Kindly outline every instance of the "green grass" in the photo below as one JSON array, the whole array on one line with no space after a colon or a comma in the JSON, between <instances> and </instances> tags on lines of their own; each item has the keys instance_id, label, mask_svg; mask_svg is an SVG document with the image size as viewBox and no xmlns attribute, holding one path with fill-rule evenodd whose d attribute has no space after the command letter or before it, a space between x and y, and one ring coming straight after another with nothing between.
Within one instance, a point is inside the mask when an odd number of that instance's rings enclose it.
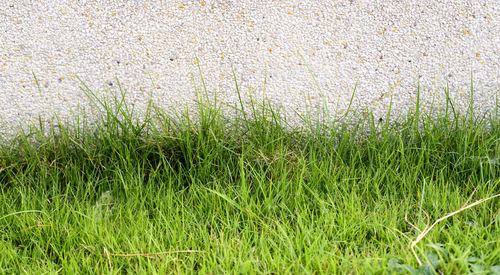
<instances>
[{"instance_id":1,"label":"green grass","mask_svg":"<svg viewBox=\"0 0 500 275\"><path fill-rule=\"evenodd\" d=\"M472 193L471 202L500 193L500 135L497 109L490 119L479 119L471 110L464 115L458 114L447 96L446 109L434 117L428 117L419 107L394 123L387 117L381 122L369 115L357 123L351 123L356 114L329 123L305 120L306 130L290 127L280 111L263 104L247 105L246 113L235 111L233 116L225 116L219 105L202 94L195 121L192 114L173 116L151 106L145 119L139 121L123 102L124 92L110 99L99 98L85 87L85 91L102 112L98 123L93 127L86 123L85 117L75 117L75 124L82 127L69 127L62 123L56 128L32 127L30 135L24 134L0 148L0 273L122 273L275 273L360 273L429 273L456 274L472 272L486 274L500 273L500 199L494 198L450 217L437 225L414 247L423 264L419 265L409 246L419 233L405 218L421 230L425 228L427 212L431 222L462 207Z\"/></svg>"}]
</instances>

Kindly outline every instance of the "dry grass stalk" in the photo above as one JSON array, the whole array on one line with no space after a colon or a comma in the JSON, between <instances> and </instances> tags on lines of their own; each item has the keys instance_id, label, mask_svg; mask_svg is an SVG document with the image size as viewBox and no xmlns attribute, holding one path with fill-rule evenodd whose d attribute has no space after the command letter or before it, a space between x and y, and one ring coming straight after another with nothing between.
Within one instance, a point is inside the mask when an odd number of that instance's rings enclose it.
<instances>
[{"instance_id":1,"label":"dry grass stalk","mask_svg":"<svg viewBox=\"0 0 500 275\"><path fill-rule=\"evenodd\" d=\"M161 252L145 253L125 254L119 254L111 253L105 248L104 247L104 251L108 258L109 260L109 256L122 257L150 257L154 256L171 254L188 253L204 253L204 251L196 250L187 250L167 251Z\"/></svg>"},{"instance_id":2,"label":"dry grass stalk","mask_svg":"<svg viewBox=\"0 0 500 275\"><path fill-rule=\"evenodd\" d=\"M500 194L495 195L484 199L479 200L471 204L468 203L474 194L477 189L476 188L464 205L459 209L453 212L451 212L444 216L438 219L429 227L429 218L428 213L422 210L425 214L427 218L427 224L425 227L413 242L411 243L410 248L420 266L422 263L416 252L414 248L416 244L422 240L432 229L436 225L440 222L446 219L463 211L473 207L482 203L500 196ZM407 223L408 223L418 231L420 231L419 229L408 221L405 214L405 219Z\"/></svg>"},{"instance_id":3,"label":"dry grass stalk","mask_svg":"<svg viewBox=\"0 0 500 275\"><path fill-rule=\"evenodd\" d=\"M39 223L37 223L37 225L32 226L22 229L21 232L25 232L26 231L37 228L47 228L58 229L55 226L51 225L46 225Z\"/></svg>"}]
</instances>

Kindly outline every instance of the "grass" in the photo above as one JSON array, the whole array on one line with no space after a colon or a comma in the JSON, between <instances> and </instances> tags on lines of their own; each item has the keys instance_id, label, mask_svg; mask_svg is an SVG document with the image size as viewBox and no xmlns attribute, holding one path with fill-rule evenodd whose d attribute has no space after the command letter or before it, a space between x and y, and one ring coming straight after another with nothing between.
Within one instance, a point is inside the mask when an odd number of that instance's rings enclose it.
<instances>
[{"instance_id":1,"label":"grass","mask_svg":"<svg viewBox=\"0 0 500 275\"><path fill-rule=\"evenodd\" d=\"M96 125L90 127L85 117L75 116L74 128L61 123L55 128L32 127L30 134L23 134L0 148L0 273L167 273L317 273L321 274L344 273L448 274L471 273L498 274L500 270L500 199L493 198L451 216L428 230L430 223L476 200L490 198L500 192L500 135L497 109L490 119L477 117L472 111L459 115L448 96L445 109L435 117L429 117L417 107L394 124L388 117L381 123L369 115L357 123L346 123L348 116L331 123L304 121L310 128L306 131L291 127L280 112L263 103L247 105L246 113L237 111L230 117L225 116L217 100L209 101L206 93L201 95L196 120L188 113L171 116L151 105L144 119L138 120L124 102L125 92L109 99L96 97L86 86L82 88L102 111ZM409 248L413 241L415 253Z\"/></svg>"}]
</instances>

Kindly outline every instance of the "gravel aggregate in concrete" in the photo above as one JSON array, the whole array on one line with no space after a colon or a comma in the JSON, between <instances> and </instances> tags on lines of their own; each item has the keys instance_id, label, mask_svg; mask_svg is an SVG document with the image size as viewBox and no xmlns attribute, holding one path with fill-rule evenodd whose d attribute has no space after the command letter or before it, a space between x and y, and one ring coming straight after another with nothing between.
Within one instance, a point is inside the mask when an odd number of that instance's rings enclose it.
<instances>
[{"instance_id":1,"label":"gravel aggregate in concrete","mask_svg":"<svg viewBox=\"0 0 500 275\"><path fill-rule=\"evenodd\" d=\"M0 2L0 134L5 137L11 136L14 130L42 117L45 121L56 114L63 119L70 117L74 111L83 108L92 113L78 77L99 94L108 94L117 88L117 78L127 91L127 102L139 110L143 109L150 95L157 104L167 109L192 106L196 96L193 82L200 86L197 57L210 94L217 90L219 100L232 104L238 101L232 71L236 74L243 99L266 97L272 103L282 107L292 117L305 112L305 105L320 106L326 101L329 111L341 113L346 110L355 85L354 108L370 108L376 116L385 115L392 95L394 115L402 114L414 106L419 82L422 102L427 107L434 101L438 105L445 103L442 88L449 84L450 93L458 108L464 110L469 102L472 74L474 86L474 99L479 112L492 111L498 102L494 100L499 92L500 4L498 0L467 1L437 0L374 1L360 0L327 1L323 0L294 1L286 0L235 1L229 0L184 1L92 0L52 0L32 1L6 0Z\"/></svg>"}]
</instances>

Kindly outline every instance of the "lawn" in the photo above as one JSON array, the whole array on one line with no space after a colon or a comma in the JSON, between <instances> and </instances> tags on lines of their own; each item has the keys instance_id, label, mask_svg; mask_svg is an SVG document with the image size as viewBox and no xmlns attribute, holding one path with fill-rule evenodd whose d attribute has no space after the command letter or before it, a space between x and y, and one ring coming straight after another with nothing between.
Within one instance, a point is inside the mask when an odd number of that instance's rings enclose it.
<instances>
[{"instance_id":1,"label":"lawn","mask_svg":"<svg viewBox=\"0 0 500 275\"><path fill-rule=\"evenodd\" d=\"M22 134L10 142L4 142L0 150L0 274L77 273L198 273L207 274L234 273L405 274L458 274L465 273L500 274L500 137L498 111L485 117L474 113L473 103L465 114L459 114L449 97L438 115L430 117L417 106L397 121L385 116L382 120L352 110L336 121L315 120L314 116L304 116L303 128L292 128L279 110L263 103L256 103L243 110L244 103L230 116L214 101L201 94L195 120L187 112L171 115L151 105L144 119L137 119L123 101L124 91L112 98L100 98L83 86L85 91L101 111L97 124L88 124L85 117L75 116L75 127L64 124L48 129L32 126L30 134Z\"/></svg>"}]
</instances>

